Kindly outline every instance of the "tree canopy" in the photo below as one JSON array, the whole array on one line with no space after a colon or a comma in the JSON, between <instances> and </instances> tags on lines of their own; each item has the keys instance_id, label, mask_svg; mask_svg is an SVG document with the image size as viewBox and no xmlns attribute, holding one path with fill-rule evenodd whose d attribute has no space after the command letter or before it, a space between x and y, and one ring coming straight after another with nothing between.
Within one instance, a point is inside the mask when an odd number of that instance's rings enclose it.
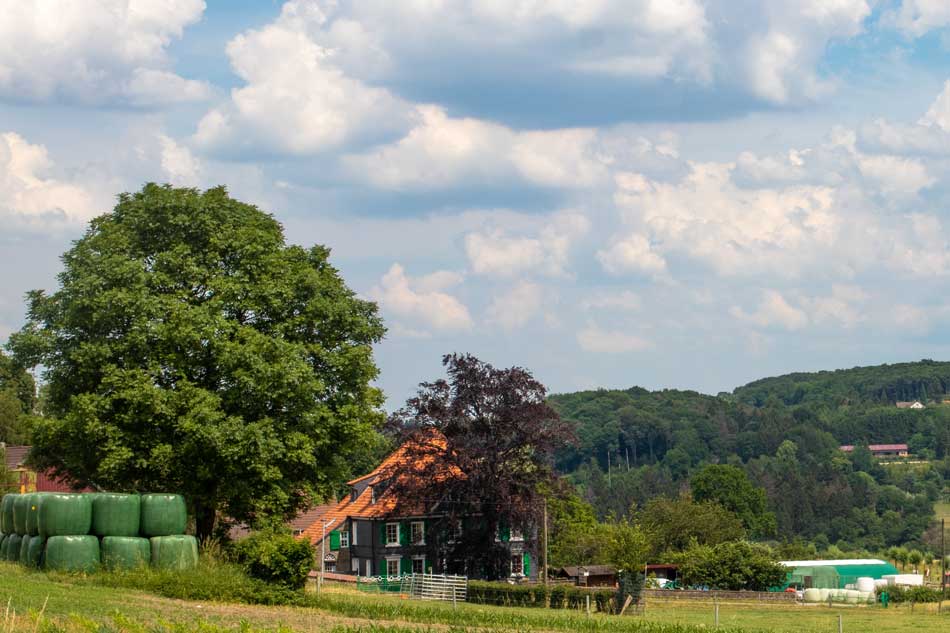
<instances>
[{"instance_id":1,"label":"tree canopy","mask_svg":"<svg viewBox=\"0 0 950 633\"><path fill-rule=\"evenodd\" d=\"M148 184L139 192L121 195L113 211L94 219L83 236L64 254L58 289L50 294L38 289L28 294L28 322L9 342L17 362L28 367L43 365L48 388L45 416L35 426L31 463L38 468L50 468L78 482L115 490L184 492L195 513L198 536L209 535L218 516L254 523L290 516L313 499L327 495L348 475L350 458L374 441L375 427L382 421L380 392L369 384L377 375L371 348L385 333L375 305L357 298L330 263L328 248L287 246L281 225L269 214L231 198L222 187L201 191Z\"/></svg>"},{"instance_id":2,"label":"tree canopy","mask_svg":"<svg viewBox=\"0 0 950 633\"><path fill-rule=\"evenodd\" d=\"M442 358L449 378L421 384L416 396L390 417L389 426L405 448L405 456L388 475L393 495L399 501L394 514L418 513L420 506L444 514L447 525L476 517L448 555L448 560L481 567L481 575L488 578L508 577L508 551L495 540L516 530L525 534L537 527L543 499L542 490L555 484L553 465L555 450L572 438L568 430L545 400L545 387L523 368L498 369L470 355L449 355Z\"/></svg>"},{"instance_id":3,"label":"tree canopy","mask_svg":"<svg viewBox=\"0 0 950 633\"><path fill-rule=\"evenodd\" d=\"M20 444L28 442L32 423L31 417L36 404L35 384L31 375L11 358L0 351L0 441L9 444Z\"/></svg>"},{"instance_id":4,"label":"tree canopy","mask_svg":"<svg viewBox=\"0 0 950 633\"><path fill-rule=\"evenodd\" d=\"M711 464L706 466L694 475L690 482L693 496L697 502L714 502L736 515L751 535L760 538L773 535L776 528L775 515L767 510L765 491L753 485L744 470L736 466Z\"/></svg>"}]
</instances>

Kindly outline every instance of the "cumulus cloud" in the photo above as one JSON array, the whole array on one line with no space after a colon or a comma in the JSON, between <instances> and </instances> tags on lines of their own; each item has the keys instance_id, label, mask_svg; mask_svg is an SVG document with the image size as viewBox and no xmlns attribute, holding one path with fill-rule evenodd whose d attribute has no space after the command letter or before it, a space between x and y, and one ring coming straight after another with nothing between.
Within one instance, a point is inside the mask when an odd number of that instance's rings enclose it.
<instances>
[{"instance_id":1,"label":"cumulus cloud","mask_svg":"<svg viewBox=\"0 0 950 633\"><path fill-rule=\"evenodd\" d=\"M756 310L750 313L737 306L733 306L730 310L730 314L735 318L763 328L779 327L788 330L796 330L804 328L808 323L808 316L804 311L789 304L781 294L774 290L766 290Z\"/></svg>"},{"instance_id":2,"label":"cumulus cloud","mask_svg":"<svg viewBox=\"0 0 950 633\"><path fill-rule=\"evenodd\" d=\"M645 236L634 233L615 243L605 250L598 251L597 258L607 272L617 275L629 272L636 272L654 276L658 276L667 271L666 260L654 250L649 240Z\"/></svg>"},{"instance_id":3,"label":"cumulus cloud","mask_svg":"<svg viewBox=\"0 0 950 633\"><path fill-rule=\"evenodd\" d=\"M590 222L584 215L574 212L562 212L548 219L536 235L528 236L509 235L507 231L501 228L470 233L464 237L465 251L473 271L478 274L505 277L510 277L529 272L557 276L565 276L572 244L589 230Z\"/></svg>"},{"instance_id":4,"label":"cumulus cloud","mask_svg":"<svg viewBox=\"0 0 950 633\"><path fill-rule=\"evenodd\" d=\"M413 106L385 90L345 74L336 61L337 51L315 41L311 33L320 31L327 19L319 5L303 2L287 2L277 20L261 28L249 30L230 41L227 46L227 54L234 72L245 81L245 85L232 91L230 100L209 111L199 123L193 140L207 149L233 148L251 145L272 152L302 155L323 152L348 144L368 142L407 130Z\"/></svg>"},{"instance_id":5,"label":"cumulus cloud","mask_svg":"<svg viewBox=\"0 0 950 633\"><path fill-rule=\"evenodd\" d=\"M604 329L590 322L588 325L577 333L576 339L581 348L588 352L613 354L628 353L642 351L652 347L652 343L648 340L634 334L625 331Z\"/></svg>"},{"instance_id":6,"label":"cumulus cloud","mask_svg":"<svg viewBox=\"0 0 950 633\"><path fill-rule=\"evenodd\" d=\"M206 99L212 93L207 83L182 77L171 71L166 51L172 40L182 37L185 27L199 20L206 6L202 0L171 0L157 4L132 0L101 0L78 2L0 0L0 76L0 97L16 101L46 102L58 100L88 104L118 103L140 106L151 106Z\"/></svg>"},{"instance_id":7,"label":"cumulus cloud","mask_svg":"<svg viewBox=\"0 0 950 633\"><path fill-rule=\"evenodd\" d=\"M632 291L625 290L618 292L608 292L602 291L594 294L581 302L581 307L584 311L597 310L614 310L624 312L634 312L640 310L643 302L640 296Z\"/></svg>"},{"instance_id":8,"label":"cumulus cloud","mask_svg":"<svg viewBox=\"0 0 950 633\"><path fill-rule=\"evenodd\" d=\"M950 6L942 0L903 0L898 7L889 10L882 19L883 23L892 25L904 34L911 37L920 37L932 30L942 28L950 24Z\"/></svg>"},{"instance_id":9,"label":"cumulus cloud","mask_svg":"<svg viewBox=\"0 0 950 633\"><path fill-rule=\"evenodd\" d=\"M54 164L44 146L31 144L15 132L0 133L0 215L6 222L36 226L63 223L80 223L92 218L102 209L96 205L98 200L90 191L78 184L50 176Z\"/></svg>"},{"instance_id":10,"label":"cumulus cloud","mask_svg":"<svg viewBox=\"0 0 950 633\"><path fill-rule=\"evenodd\" d=\"M441 272L428 275L420 279L413 279L406 275L404 268L399 263L393 264L377 285L370 292L370 297L380 303L384 311L438 331L466 331L472 328L473 322L468 309L459 299L443 291L449 286L459 282L459 277Z\"/></svg>"},{"instance_id":11,"label":"cumulus cloud","mask_svg":"<svg viewBox=\"0 0 950 633\"><path fill-rule=\"evenodd\" d=\"M158 138L161 149L161 167L170 183L179 186L189 186L193 187L198 185L203 168L200 160L195 157L187 147L178 143L173 139L161 133Z\"/></svg>"},{"instance_id":12,"label":"cumulus cloud","mask_svg":"<svg viewBox=\"0 0 950 633\"><path fill-rule=\"evenodd\" d=\"M522 281L503 293L494 298L488 308L488 322L496 324L508 331L523 327L540 311L544 299L542 287L535 282Z\"/></svg>"}]
</instances>

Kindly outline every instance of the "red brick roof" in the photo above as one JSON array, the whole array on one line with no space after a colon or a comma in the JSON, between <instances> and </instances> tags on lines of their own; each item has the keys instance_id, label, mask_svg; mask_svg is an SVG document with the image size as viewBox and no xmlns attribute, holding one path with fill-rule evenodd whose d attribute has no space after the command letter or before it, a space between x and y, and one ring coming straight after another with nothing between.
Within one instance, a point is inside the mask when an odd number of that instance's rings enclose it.
<instances>
[{"instance_id":1,"label":"red brick roof","mask_svg":"<svg viewBox=\"0 0 950 633\"><path fill-rule=\"evenodd\" d=\"M894 451L908 451L908 444L874 444L867 447L869 451L873 452ZM854 449L854 445L844 445L839 448L845 452L852 452Z\"/></svg>"}]
</instances>

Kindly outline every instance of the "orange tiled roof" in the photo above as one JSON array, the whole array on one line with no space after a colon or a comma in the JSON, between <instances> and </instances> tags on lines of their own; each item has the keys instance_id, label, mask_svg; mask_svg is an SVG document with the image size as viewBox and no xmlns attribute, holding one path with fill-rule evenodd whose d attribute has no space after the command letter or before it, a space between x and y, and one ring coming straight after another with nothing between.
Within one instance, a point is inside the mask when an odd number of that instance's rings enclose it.
<instances>
[{"instance_id":1,"label":"orange tiled roof","mask_svg":"<svg viewBox=\"0 0 950 633\"><path fill-rule=\"evenodd\" d=\"M367 474L347 482L350 487L362 482L367 484L355 498L346 494L342 500L303 530L300 537L307 538L315 545L321 542L324 532L324 525L326 525L326 533L339 528L347 518L373 519L388 516L396 507L396 499L385 491L373 501L373 486L381 481L388 479L396 468L405 463L409 446L407 442L385 458L380 465ZM433 435L432 443L435 449L444 449L447 443L441 435Z\"/></svg>"}]
</instances>

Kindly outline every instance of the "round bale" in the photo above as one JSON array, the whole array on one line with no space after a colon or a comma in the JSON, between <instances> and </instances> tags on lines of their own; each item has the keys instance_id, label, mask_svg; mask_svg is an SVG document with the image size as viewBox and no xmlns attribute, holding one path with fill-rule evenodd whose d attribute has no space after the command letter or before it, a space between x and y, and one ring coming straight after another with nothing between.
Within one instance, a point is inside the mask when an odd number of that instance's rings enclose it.
<instances>
[{"instance_id":1,"label":"round bale","mask_svg":"<svg viewBox=\"0 0 950 633\"><path fill-rule=\"evenodd\" d=\"M48 538L45 550L45 569L72 572L83 572L87 573L96 571L100 564L100 551L98 538L92 535L59 535Z\"/></svg>"},{"instance_id":2,"label":"round bale","mask_svg":"<svg viewBox=\"0 0 950 633\"><path fill-rule=\"evenodd\" d=\"M180 535L184 533L187 522L187 512L184 499L181 495L171 494L154 493L141 495L141 509L140 530L143 535L149 537Z\"/></svg>"},{"instance_id":3,"label":"round bale","mask_svg":"<svg viewBox=\"0 0 950 633\"><path fill-rule=\"evenodd\" d=\"M148 565L151 557L150 539L125 536L104 536L101 542L101 557L103 566L107 569L115 569L128 570Z\"/></svg>"},{"instance_id":4,"label":"round bale","mask_svg":"<svg viewBox=\"0 0 950 633\"><path fill-rule=\"evenodd\" d=\"M26 527L27 514L29 506L29 495L25 494L20 494L15 497L13 504L13 520L15 533L21 536L27 534Z\"/></svg>"},{"instance_id":5,"label":"round bale","mask_svg":"<svg viewBox=\"0 0 950 633\"><path fill-rule=\"evenodd\" d=\"M9 562L18 562L19 558L19 552L23 537L18 534L13 534L8 537L4 543L5 549L5 560Z\"/></svg>"},{"instance_id":6,"label":"round bale","mask_svg":"<svg viewBox=\"0 0 950 633\"><path fill-rule=\"evenodd\" d=\"M186 535L170 535L151 538L151 560L152 566L158 569L185 570L196 568L198 558L197 547L197 542L194 536Z\"/></svg>"},{"instance_id":7,"label":"round bale","mask_svg":"<svg viewBox=\"0 0 950 633\"><path fill-rule=\"evenodd\" d=\"M43 561L43 557L46 541L45 537L39 536L33 536L29 538L28 554L27 559L27 565L34 568L38 568L42 567Z\"/></svg>"},{"instance_id":8,"label":"round bale","mask_svg":"<svg viewBox=\"0 0 950 633\"><path fill-rule=\"evenodd\" d=\"M17 495L11 493L3 496L2 501L0 501L0 531L8 535L15 533L14 522L13 504Z\"/></svg>"},{"instance_id":9,"label":"round bale","mask_svg":"<svg viewBox=\"0 0 950 633\"><path fill-rule=\"evenodd\" d=\"M141 509L141 497L136 494L101 493L92 498L92 533L99 536L132 537L139 535Z\"/></svg>"},{"instance_id":10,"label":"round bale","mask_svg":"<svg viewBox=\"0 0 950 633\"><path fill-rule=\"evenodd\" d=\"M52 493L43 497L42 501L38 507L38 534L48 538L56 536L78 536L88 534L92 520L92 506L90 498L81 494L71 493Z\"/></svg>"}]
</instances>

